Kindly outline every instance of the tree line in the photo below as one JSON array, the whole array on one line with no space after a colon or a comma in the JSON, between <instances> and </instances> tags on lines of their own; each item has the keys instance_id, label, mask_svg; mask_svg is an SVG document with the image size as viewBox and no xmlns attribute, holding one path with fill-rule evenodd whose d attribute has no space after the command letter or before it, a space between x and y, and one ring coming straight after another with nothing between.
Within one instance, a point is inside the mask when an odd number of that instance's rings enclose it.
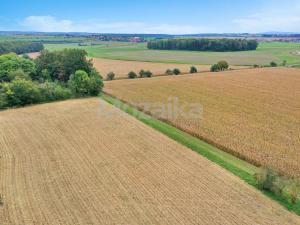
<instances>
[{"instance_id":1,"label":"tree line","mask_svg":"<svg viewBox=\"0 0 300 225\"><path fill-rule=\"evenodd\" d=\"M43 44L34 42L28 42L10 41L2 41L4 42L0 42L0 55L8 53L13 52L17 54L21 54L33 52L39 52L43 50L44 48Z\"/></svg>"},{"instance_id":2,"label":"tree line","mask_svg":"<svg viewBox=\"0 0 300 225\"><path fill-rule=\"evenodd\" d=\"M87 54L84 50L74 49L64 49L66 50L56 52L42 51L41 55L35 60L28 59L27 57L21 57L14 53L5 54L0 56L0 109L23 106L33 104L86 96L97 96L101 91L103 87L102 78L92 65L91 61L86 58Z\"/></svg>"},{"instance_id":3,"label":"tree line","mask_svg":"<svg viewBox=\"0 0 300 225\"><path fill-rule=\"evenodd\" d=\"M163 39L161 40L153 40L148 42L146 46L150 49L167 50L180 50L203 51L215 51L219 52L234 51L239 51L256 50L258 46L258 42L256 40L236 39Z\"/></svg>"}]
</instances>

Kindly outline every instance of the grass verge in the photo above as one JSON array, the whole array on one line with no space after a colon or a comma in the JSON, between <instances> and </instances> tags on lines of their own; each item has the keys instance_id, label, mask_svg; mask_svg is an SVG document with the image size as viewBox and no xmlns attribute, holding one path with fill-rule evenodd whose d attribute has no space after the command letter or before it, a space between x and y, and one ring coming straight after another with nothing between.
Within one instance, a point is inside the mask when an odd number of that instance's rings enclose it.
<instances>
[{"instance_id":1,"label":"grass verge","mask_svg":"<svg viewBox=\"0 0 300 225\"><path fill-rule=\"evenodd\" d=\"M128 105L117 99L106 94L102 94L100 98L129 114L133 116L145 124L151 127L167 136L172 139L196 152L229 171L250 185L258 189L267 196L276 201L289 210L295 213L300 216L300 202L292 204L283 198L275 195L274 193L260 190L256 184L254 174L258 171L257 167L244 161L221 150L207 143L172 126L166 123L152 117L138 110L133 107Z\"/></svg>"}]
</instances>

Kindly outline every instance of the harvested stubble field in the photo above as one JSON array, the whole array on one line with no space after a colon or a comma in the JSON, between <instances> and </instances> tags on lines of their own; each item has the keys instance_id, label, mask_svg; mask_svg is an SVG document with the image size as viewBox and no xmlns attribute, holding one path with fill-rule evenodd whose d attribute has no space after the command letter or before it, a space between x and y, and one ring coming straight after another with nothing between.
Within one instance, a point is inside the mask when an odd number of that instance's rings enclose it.
<instances>
[{"instance_id":1,"label":"harvested stubble field","mask_svg":"<svg viewBox=\"0 0 300 225\"><path fill-rule=\"evenodd\" d=\"M172 70L176 68L180 69L182 73L187 73L190 71L190 67L192 66L196 66L196 68L200 71L209 71L210 69L210 65L199 65L177 64L160 63L148 62L131 61L117 60L105 59L97 58L93 58L93 64L103 77L106 78L106 75L110 72L114 72L116 76L116 78L127 78L130 71L134 71L138 74L142 69L145 70L149 70L153 73L154 77L156 75L164 75L167 69L171 69Z\"/></svg>"},{"instance_id":2,"label":"harvested stubble field","mask_svg":"<svg viewBox=\"0 0 300 225\"><path fill-rule=\"evenodd\" d=\"M231 71L219 73L205 73L194 75L187 75L172 77L159 77L150 79L130 80L106 82L105 91L127 102L142 108L141 103L157 103L167 103L169 97L178 97L181 103L201 103L204 113L200 119L191 119L181 116L177 118L157 114L157 108L147 109L154 115L170 122L175 126L192 134L208 141L246 160L259 165L271 166L284 174L300 177L300 75L299 69L277 68L265 68L249 70Z\"/></svg>"},{"instance_id":3,"label":"harvested stubble field","mask_svg":"<svg viewBox=\"0 0 300 225\"><path fill-rule=\"evenodd\" d=\"M5 203L0 208L0 220L2 225L28 224L71 225L82 224L202 224L300 224L299 218L226 171L192 151L169 139L125 113L98 99L73 100L0 112L0 191ZM110 111L114 116L103 115L103 108Z\"/></svg>"},{"instance_id":4,"label":"harvested stubble field","mask_svg":"<svg viewBox=\"0 0 300 225\"><path fill-rule=\"evenodd\" d=\"M195 66L199 72L205 72L210 71L211 65L202 65L180 64L160 63L150 62L130 61L120 60L116 60L100 58L91 58L94 66L103 77L105 80L108 73L113 72L115 73L115 78L118 79L123 78L127 78L130 71L133 71L138 74L141 70L150 70L153 74L153 76L160 75L164 75L167 69L171 69L172 70L176 68L180 69L181 73L189 73L191 66ZM34 53L29 53L28 56L33 59L37 58L41 53L36 52ZM246 66L230 66L230 68L235 69L242 69L249 68Z\"/></svg>"},{"instance_id":5,"label":"harvested stubble field","mask_svg":"<svg viewBox=\"0 0 300 225\"><path fill-rule=\"evenodd\" d=\"M210 71L211 65L201 65L179 64L160 63L150 62L129 61L121 60L116 60L97 58L93 58L93 64L103 77L106 78L106 75L110 72L114 72L116 76L115 79L122 78L127 78L130 71L134 71L138 74L141 70L150 70L153 74L153 76L160 75L164 75L167 69L171 69L172 70L176 68L180 69L181 73L189 73L191 66L195 66L199 72L205 72ZM249 67L243 66L231 66L232 69L243 69Z\"/></svg>"}]
</instances>

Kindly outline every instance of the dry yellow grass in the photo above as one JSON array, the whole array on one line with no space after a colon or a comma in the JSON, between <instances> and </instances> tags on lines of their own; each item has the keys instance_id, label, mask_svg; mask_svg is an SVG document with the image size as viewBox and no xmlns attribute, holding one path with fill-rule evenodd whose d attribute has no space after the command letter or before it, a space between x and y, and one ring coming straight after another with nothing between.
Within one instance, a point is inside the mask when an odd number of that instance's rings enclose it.
<instances>
[{"instance_id":1,"label":"dry yellow grass","mask_svg":"<svg viewBox=\"0 0 300 225\"><path fill-rule=\"evenodd\" d=\"M0 207L0 217L1 225L29 224L34 225L47 224L51 225L102 224L230 224L300 224L299 217L289 212L237 178L214 164L113 107L97 99L76 100L47 104L21 109L0 112L0 191L4 200L4 205ZM100 110L100 104L111 111L114 115L109 117L102 114Z\"/></svg>"},{"instance_id":2,"label":"dry yellow grass","mask_svg":"<svg viewBox=\"0 0 300 225\"><path fill-rule=\"evenodd\" d=\"M228 151L244 159L258 164L271 166L285 174L300 177L300 70L284 68L266 68L260 69L233 71L218 73L205 73L194 75L163 77L148 79L130 80L106 82L105 91L117 97L133 104L144 102L167 102L168 97L178 97L181 102L189 103L194 102L201 103L204 111L202 119L186 119L182 117L176 119L162 116L176 126L195 135L208 140L223 147Z\"/></svg>"},{"instance_id":3,"label":"dry yellow grass","mask_svg":"<svg viewBox=\"0 0 300 225\"><path fill-rule=\"evenodd\" d=\"M142 69L146 70L150 70L154 75L164 75L167 69L171 69L172 70L176 68L180 69L182 73L189 73L191 66L195 66L199 72L209 71L211 66L209 65L198 65L178 64L158 63L148 62L132 61L116 60L97 58L93 58L93 63L96 69L100 72L102 76L106 79L106 75L110 72L114 72L116 76L115 78L127 78L130 71L134 71L138 74ZM240 69L247 68L246 66L231 66L232 69Z\"/></svg>"}]
</instances>

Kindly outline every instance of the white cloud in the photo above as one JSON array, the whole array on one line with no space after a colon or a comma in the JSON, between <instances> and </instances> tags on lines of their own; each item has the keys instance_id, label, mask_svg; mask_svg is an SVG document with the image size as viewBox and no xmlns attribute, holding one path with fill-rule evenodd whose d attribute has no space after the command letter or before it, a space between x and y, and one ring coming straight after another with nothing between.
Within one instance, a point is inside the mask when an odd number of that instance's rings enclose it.
<instances>
[{"instance_id":1,"label":"white cloud","mask_svg":"<svg viewBox=\"0 0 300 225\"><path fill-rule=\"evenodd\" d=\"M20 24L22 26L26 28L31 29L34 31L40 31L50 32L61 31L59 30L66 32L72 31L73 27L74 26L72 21L68 20L57 20L53 17L49 16L28 16L30 17L26 17Z\"/></svg>"},{"instance_id":2,"label":"white cloud","mask_svg":"<svg viewBox=\"0 0 300 225\"><path fill-rule=\"evenodd\" d=\"M139 22L114 22L108 23L91 20L78 23L76 23L70 20L59 20L51 16L29 16L19 23L25 30L30 31L53 32L80 32L115 33L153 33L176 34L189 34L196 33L211 32L208 27L196 26L185 25L163 24L151 24Z\"/></svg>"},{"instance_id":3,"label":"white cloud","mask_svg":"<svg viewBox=\"0 0 300 225\"><path fill-rule=\"evenodd\" d=\"M273 4L269 4L269 6L264 9L262 9L256 13L243 18L235 19L233 22L241 32L254 32L277 31L300 32L300 4L295 2L288 4L278 4L277 5L275 1Z\"/></svg>"}]
</instances>

